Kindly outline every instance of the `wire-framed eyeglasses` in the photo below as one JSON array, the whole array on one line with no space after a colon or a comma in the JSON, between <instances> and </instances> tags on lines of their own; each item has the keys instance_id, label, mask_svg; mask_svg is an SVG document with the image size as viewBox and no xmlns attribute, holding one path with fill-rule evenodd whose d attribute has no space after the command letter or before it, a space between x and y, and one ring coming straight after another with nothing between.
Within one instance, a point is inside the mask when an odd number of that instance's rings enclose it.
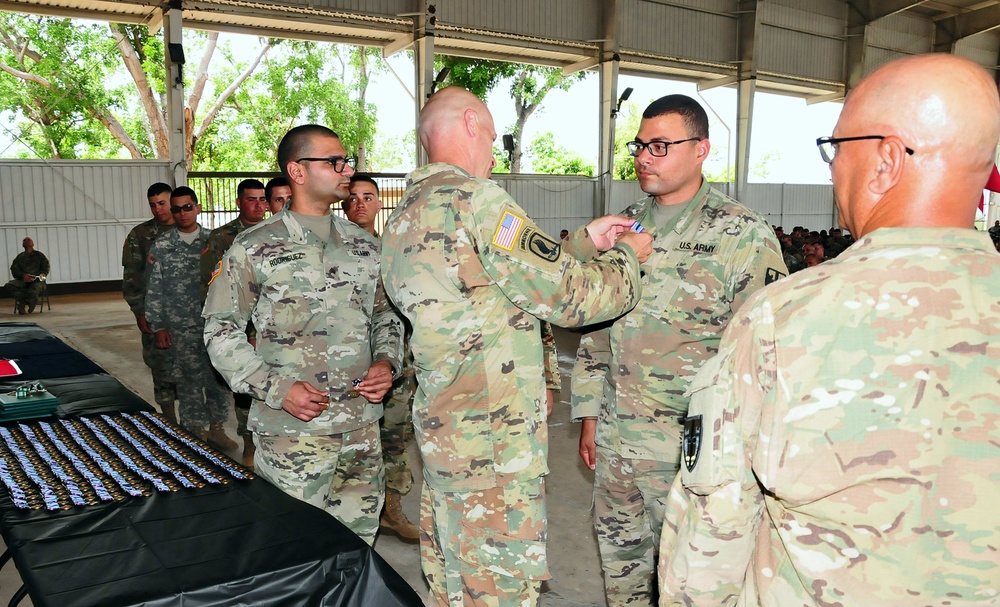
<instances>
[{"instance_id":1,"label":"wire-framed eyeglasses","mask_svg":"<svg viewBox=\"0 0 1000 607\"><path fill-rule=\"evenodd\" d=\"M839 144L845 142L863 140L882 140L889 136L877 135L867 135L863 136L845 137L840 138L830 137L823 137L815 139L822 158L827 164L831 164L836 156ZM916 152L912 149L906 146L905 150L910 156Z\"/></svg>"}]
</instances>

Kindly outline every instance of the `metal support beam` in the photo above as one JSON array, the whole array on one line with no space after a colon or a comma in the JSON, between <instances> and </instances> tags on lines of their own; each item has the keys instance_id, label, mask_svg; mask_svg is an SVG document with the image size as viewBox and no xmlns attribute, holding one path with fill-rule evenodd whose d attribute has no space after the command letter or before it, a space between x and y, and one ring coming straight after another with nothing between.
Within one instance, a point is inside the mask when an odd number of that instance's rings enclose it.
<instances>
[{"instance_id":1,"label":"metal support beam","mask_svg":"<svg viewBox=\"0 0 1000 607\"><path fill-rule=\"evenodd\" d=\"M166 86L168 132L170 156L170 163L174 187L187 185L187 168L184 113L185 107L185 96L183 80L183 64L174 62L169 51L167 50L165 57L167 81ZM164 8L163 26L164 48L169 50L171 44L183 45L183 26L180 2L172 2L170 7Z\"/></svg>"},{"instance_id":2,"label":"metal support beam","mask_svg":"<svg viewBox=\"0 0 1000 607\"><path fill-rule=\"evenodd\" d=\"M962 39L1000 27L1000 5L994 4L939 20L935 23L934 42L934 52L953 52L955 44Z\"/></svg>"},{"instance_id":3,"label":"metal support beam","mask_svg":"<svg viewBox=\"0 0 1000 607\"><path fill-rule=\"evenodd\" d=\"M436 19L435 15L436 7L426 0L419 0L422 11L413 17L413 41L416 98L415 111L415 124L419 125L419 114L434 88L434 30ZM424 166L428 161L426 152L421 145L418 137L416 143L416 152L417 166Z\"/></svg>"},{"instance_id":4,"label":"metal support beam","mask_svg":"<svg viewBox=\"0 0 1000 607\"><path fill-rule=\"evenodd\" d=\"M383 58L387 58L396 53L410 47L414 42L414 36L412 33L401 36L383 47L382 48L382 54Z\"/></svg>"},{"instance_id":5,"label":"metal support beam","mask_svg":"<svg viewBox=\"0 0 1000 607\"><path fill-rule=\"evenodd\" d=\"M562 70L562 74L567 77L586 69L597 66L601 60L596 57L589 57L585 59L563 67Z\"/></svg>"},{"instance_id":6,"label":"metal support beam","mask_svg":"<svg viewBox=\"0 0 1000 607\"><path fill-rule=\"evenodd\" d=\"M725 86L736 83L738 79L734 74L733 76L726 76L721 78L717 78L697 81L697 91L704 91L723 86Z\"/></svg>"},{"instance_id":7,"label":"metal support beam","mask_svg":"<svg viewBox=\"0 0 1000 607\"><path fill-rule=\"evenodd\" d=\"M895 14L926 3L929 0L880 0L876 1L868 0L848 0L849 8L863 16L864 23L867 24L887 16Z\"/></svg>"},{"instance_id":8,"label":"metal support beam","mask_svg":"<svg viewBox=\"0 0 1000 607\"><path fill-rule=\"evenodd\" d=\"M863 79L868 45L869 18L865 14L857 10L854 2L852 2L848 11L847 32L844 73L845 95L856 86Z\"/></svg>"},{"instance_id":9,"label":"metal support beam","mask_svg":"<svg viewBox=\"0 0 1000 607\"><path fill-rule=\"evenodd\" d=\"M600 133L598 171L599 179L598 190L593 211L594 217L599 217L608 213L612 190L614 161L615 119L613 112L617 111L618 88L617 84L619 64L618 45L618 22L619 0L601 0L602 29L601 56L599 66L599 82L601 93L599 108L599 123Z\"/></svg>"},{"instance_id":10,"label":"metal support beam","mask_svg":"<svg viewBox=\"0 0 1000 607\"><path fill-rule=\"evenodd\" d=\"M756 36L761 26L761 13L758 9L758 2L763 0L738 0L738 47L739 59L737 77L737 101L736 156L733 198L737 199L746 189L748 179L753 108L756 83L756 59L755 50Z\"/></svg>"}]
</instances>

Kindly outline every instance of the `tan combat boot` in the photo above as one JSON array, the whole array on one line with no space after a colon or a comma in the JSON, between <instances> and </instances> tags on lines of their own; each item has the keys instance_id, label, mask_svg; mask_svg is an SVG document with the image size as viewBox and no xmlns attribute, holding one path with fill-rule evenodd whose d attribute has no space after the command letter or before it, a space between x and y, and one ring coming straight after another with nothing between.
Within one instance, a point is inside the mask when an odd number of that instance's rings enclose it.
<instances>
[{"instance_id":1,"label":"tan combat boot","mask_svg":"<svg viewBox=\"0 0 1000 607\"><path fill-rule=\"evenodd\" d=\"M401 494L395 490L387 489L384 507L380 519L380 529L394 533L404 541L410 543L418 542L420 535L419 528L408 520L403 510L401 502Z\"/></svg>"},{"instance_id":2,"label":"tan combat boot","mask_svg":"<svg viewBox=\"0 0 1000 607\"><path fill-rule=\"evenodd\" d=\"M243 437L244 445L242 459L242 464L243 466L252 470L254 467L254 457L256 449L252 435L246 435Z\"/></svg>"},{"instance_id":3,"label":"tan combat boot","mask_svg":"<svg viewBox=\"0 0 1000 607\"><path fill-rule=\"evenodd\" d=\"M238 444L227 436L221 423L212 423L207 434L207 441L217 448L223 451L229 451L237 448Z\"/></svg>"}]
</instances>

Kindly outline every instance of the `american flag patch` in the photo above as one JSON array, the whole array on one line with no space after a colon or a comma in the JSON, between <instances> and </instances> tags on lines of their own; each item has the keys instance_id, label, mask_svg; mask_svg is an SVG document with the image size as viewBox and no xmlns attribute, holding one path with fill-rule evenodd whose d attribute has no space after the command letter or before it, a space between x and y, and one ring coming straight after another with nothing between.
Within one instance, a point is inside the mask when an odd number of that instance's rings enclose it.
<instances>
[{"instance_id":1,"label":"american flag patch","mask_svg":"<svg viewBox=\"0 0 1000 607\"><path fill-rule=\"evenodd\" d=\"M501 248L509 251L513 248L513 244L519 232L524 224L524 219L514 214L509 211L505 211L492 241L492 244Z\"/></svg>"}]
</instances>

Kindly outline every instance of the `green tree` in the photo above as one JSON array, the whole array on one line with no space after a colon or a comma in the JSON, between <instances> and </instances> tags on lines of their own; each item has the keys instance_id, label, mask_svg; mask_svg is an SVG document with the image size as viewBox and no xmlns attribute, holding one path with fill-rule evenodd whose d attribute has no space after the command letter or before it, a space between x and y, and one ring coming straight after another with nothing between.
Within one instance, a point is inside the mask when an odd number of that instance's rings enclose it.
<instances>
[{"instance_id":1,"label":"green tree","mask_svg":"<svg viewBox=\"0 0 1000 607\"><path fill-rule=\"evenodd\" d=\"M514 139L514 149L510 164L510 172L520 172L522 156L522 136L526 122L541 106L547 94L553 90L567 90L585 75L581 72L566 77L559 68L448 56L441 56L438 62L440 68L451 68L445 84L462 86L483 99L489 92L503 81L510 79L510 91L515 111L515 122L509 130Z\"/></svg>"},{"instance_id":2,"label":"green tree","mask_svg":"<svg viewBox=\"0 0 1000 607\"><path fill-rule=\"evenodd\" d=\"M528 155L532 160L532 165L534 172L544 174L553 174L591 176L595 174L595 164L588 161L576 152L570 150L556 143L554 133L546 132L535 138L528 147Z\"/></svg>"},{"instance_id":3,"label":"green tree","mask_svg":"<svg viewBox=\"0 0 1000 607\"><path fill-rule=\"evenodd\" d=\"M168 158L169 142L165 106L166 80L162 37L149 35L146 26L111 24L103 26L33 15L0 13L0 110L17 116L14 134L40 157L121 157L123 151L133 158ZM306 122L324 123L338 131L347 149L364 155L364 143L374 138L376 108L364 100L368 75L382 66L371 50L338 45L259 38L252 54L219 42L219 33L184 30L184 45L189 59L185 76L185 142L189 170L274 170L274 151L281 136L292 126Z\"/></svg>"},{"instance_id":4,"label":"green tree","mask_svg":"<svg viewBox=\"0 0 1000 607\"><path fill-rule=\"evenodd\" d=\"M634 140L641 121L643 109L633 103L626 103L618 113L616 118L613 172L613 178L621 180L637 180L633 159L628 152L626 144Z\"/></svg>"}]
</instances>

